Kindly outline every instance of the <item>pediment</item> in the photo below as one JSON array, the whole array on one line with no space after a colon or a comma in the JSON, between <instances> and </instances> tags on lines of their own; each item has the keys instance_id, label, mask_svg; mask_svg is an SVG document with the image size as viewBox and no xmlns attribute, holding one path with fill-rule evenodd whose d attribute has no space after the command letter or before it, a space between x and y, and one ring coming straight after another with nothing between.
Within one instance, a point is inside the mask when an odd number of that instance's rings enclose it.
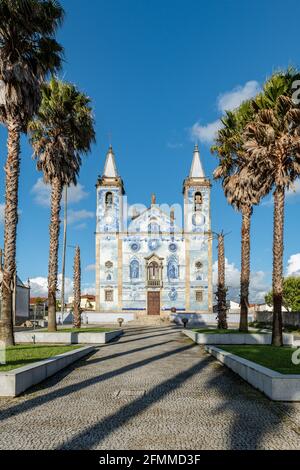
<instances>
[{"instance_id":1,"label":"pediment","mask_svg":"<svg viewBox=\"0 0 300 470\"><path fill-rule=\"evenodd\" d=\"M166 212L163 211L160 207L156 206L152 206L142 212L129 223L130 230L133 230L138 227L143 229L142 231L148 231L148 226L152 221L156 221L160 227L160 231L169 231L170 227L172 223L170 215ZM180 231L180 228L174 224L174 231L176 232Z\"/></svg>"},{"instance_id":2,"label":"pediment","mask_svg":"<svg viewBox=\"0 0 300 470\"><path fill-rule=\"evenodd\" d=\"M154 253L150 255L151 256L145 257L145 260L149 263L153 261L155 261L159 263L163 261L165 259L162 257L160 257Z\"/></svg>"}]
</instances>

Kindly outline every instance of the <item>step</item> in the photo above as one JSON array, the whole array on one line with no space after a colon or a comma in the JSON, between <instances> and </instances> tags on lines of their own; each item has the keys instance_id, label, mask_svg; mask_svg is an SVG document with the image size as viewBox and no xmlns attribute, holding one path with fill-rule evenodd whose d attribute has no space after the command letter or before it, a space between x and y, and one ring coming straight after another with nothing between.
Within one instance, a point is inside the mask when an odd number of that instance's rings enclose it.
<instances>
[{"instance_id":1,"label":"step","mask_svg":"<svg viewBox=\"0 0 300 470\"><path fill-rule=\"evenodd\" d=\"M144 316L128 322L128 324L133 325L157 325L170 324L170 322L169 318L158 316Z\"/></svg>"}]
</instances>

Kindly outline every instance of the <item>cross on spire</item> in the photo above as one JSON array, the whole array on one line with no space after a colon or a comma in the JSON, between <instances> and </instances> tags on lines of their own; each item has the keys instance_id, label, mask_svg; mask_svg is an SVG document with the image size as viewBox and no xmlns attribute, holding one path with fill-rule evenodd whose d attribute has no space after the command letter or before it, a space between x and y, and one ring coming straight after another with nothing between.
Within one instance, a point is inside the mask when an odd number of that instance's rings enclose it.
<instances>
[{"instance_id":1,"label":"cross on spire","mask_svg":"<svg viewBox=\"0 0 300 470\"><path fill-rule=\"evenodd\" d=\"M199 144L195 144L194 150L192 163L190 171L190 178L205 178L205 176L203 168L201 163L199 150L198 145Z\"/></svg>"}]
</instances>

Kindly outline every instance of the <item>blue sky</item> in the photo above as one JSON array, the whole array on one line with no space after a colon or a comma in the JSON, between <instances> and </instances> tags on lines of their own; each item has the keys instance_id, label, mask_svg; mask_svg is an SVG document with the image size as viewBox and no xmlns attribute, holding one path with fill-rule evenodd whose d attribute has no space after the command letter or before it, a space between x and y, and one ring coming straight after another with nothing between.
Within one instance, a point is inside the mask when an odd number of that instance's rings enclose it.
<instances>
[{"instance_id":1,"label":"blue sky","mask_svg":"<svg viewBox=\"0 0 300 470\"><path fill-rule=\"evenodd\" d=\"M189 171L195 137L199 139L202 161L208 177L212 173L217 161L210 153L210 140L223 109L254 93L273 70L291 64L300 66L299 41L299 21L300 5L298 1L288 0L284 4L278 0L236 0L201 2L197 0L109 0L89 0L63 0L67 18L57 37L65 48L66 59L60 77L75 83L91 97L96 121L97 143L82 165L79 188L73 192L68 244L81 246L83 263L83 288L93 292L94 276L95 183L97 175L102 172L110 133L116 155L118 169L124 181L129 203L149 204L151 193L156 192L158 203L182 203L182 183ZM31 156L32 151L23 135L19 201L20 211L17 254L18 272L22 279L32 278L36 294L45 291L47 273L49 208L46 194ZM252 267L253 273L252 300L258 299L270 284L272 264L272 203L268 199L254 213L252 235ZM212 226L215 231L223 229L226 233L226 254L228 261L228 282L231 287L238 287L240 255L240 216L228 205L217 182L212 190ZM288 197L286 208L284 265L290 272L300 271L299 220L300 185L297 193ZM6 156L6 132L3 127L0 131L0 150L3 162ZM67 248L67 277L72 278L73 248ZM2 169L0 203L4 200L4 174Z\"/></svg>"}]
</instances>

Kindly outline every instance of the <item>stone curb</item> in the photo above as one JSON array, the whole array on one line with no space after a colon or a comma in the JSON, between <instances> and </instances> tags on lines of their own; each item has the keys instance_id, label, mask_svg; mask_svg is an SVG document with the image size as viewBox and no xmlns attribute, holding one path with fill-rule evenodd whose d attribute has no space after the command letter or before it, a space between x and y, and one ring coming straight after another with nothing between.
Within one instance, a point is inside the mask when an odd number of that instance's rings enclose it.
<instances>
[{"instance_id":1,"label":"stone curb","mask_svg":"<svg viewBox=\"0 0 300 470\"><path fill-rule=\"evenodd\" d=\"M189 330L182 330L182 333L190 338L198 344L212 344L210 345L219 344L227 345L240 344L257 344L266 345L271 344L271 334L248 333L246 334L238 333L240 334L213 334L199 333ZM293 335L289 334L284 334L283 336L284 344L292 346L293 344Z\"/></svg>"},{"instance_id":2,"label":"stone curb","mask_svg":"<svg viewBox=\"0 0 300 470\"><path fill-rule=\"evenodd\" d=\"M70 351L50 358L42 361L37 362L6 372L0 372L0 397L15 397L19 395L31 386L39 383L88 354L94 350L96 346L85 346L74 351Z\"/></svg>"},{"instance_id":3,"label":"stone curb","mask_svg":"<svg viewBox=\"0 0 300 470\"><path fill-rule=\"evenodd\" d=\"M269 399L276 401L290 401L288 402L300 401L300 375L294 375L282 374L247 360L228 352L214 346L206 346L205 350L223 364L229 368L254 387L264 393Z\"/></svg>"},{"instance_id":4,"label":"stone curb","mask_svg":"<svg viewBox=\"0 0 300 470\"><path fill-rule=\"evenodd\" d=\"M109 342L123 334L123 329L106 332L92 333L86 333L82 332L78 333L67 332L67 333L62 332L56 333L40 332L36 331L24 332L15 332L15 339L16 343L33 343L33 336L35 343L43 343L47 344L51 343L56 344L104 344Z\"/></svg>"}]
</instances>

